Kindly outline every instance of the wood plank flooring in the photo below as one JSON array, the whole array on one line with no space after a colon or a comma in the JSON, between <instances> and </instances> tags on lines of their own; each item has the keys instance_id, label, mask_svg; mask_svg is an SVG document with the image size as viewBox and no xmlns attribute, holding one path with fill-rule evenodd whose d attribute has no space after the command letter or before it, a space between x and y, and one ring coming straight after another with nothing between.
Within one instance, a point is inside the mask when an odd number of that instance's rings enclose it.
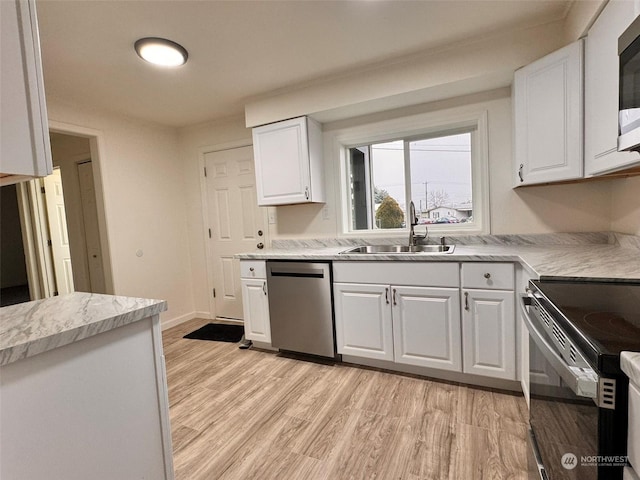
<instances>
[{"instance_id":1,"label":"wood plank flooring","mask_svg":"<svg viewBox=\"0 0 640 480\"><path fill-rule=\"evenodd\" d=\"M169 392L176 480L247 479L310 480L375 479L490 480L527 478L526 405L522 396L353 366L304 361L254 349L239 350L237 344L183 339L183 335L205 324L207 320L192 320L163 332Z\"/></svg>"}]
</instances>

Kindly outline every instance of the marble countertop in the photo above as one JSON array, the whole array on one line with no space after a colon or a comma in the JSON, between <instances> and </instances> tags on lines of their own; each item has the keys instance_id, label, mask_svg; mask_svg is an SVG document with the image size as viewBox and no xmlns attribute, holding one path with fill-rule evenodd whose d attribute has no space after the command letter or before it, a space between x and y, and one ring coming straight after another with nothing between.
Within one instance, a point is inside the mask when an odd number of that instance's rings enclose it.
<instances>
[{"instance_id":1,"label":"marble countertop","mask_svg":"<svg viewBox=\"0 0 640 480\"><path fill-rule=\"evenodd\" d=\"M640 281L640 252L635 248L606 244L592 245L457 245L453 253L449 254L340 254L348 249L347 245L315 248L278 248L237 255L240 259L336 260L347 261L426 261L432 262L447 261L504 261L521 263L532 276L542 279L582 279L616 281Z\"/></svg>"},{"instance_id":2,"label":"marble countertop","mask_svg":"<svg viewBox=\"0 0 640 480\"><path fill-rule=\"evenodd\" d=\"M624 373L629 377L631 382L640 387L640 352L622 352L620 358L621 368Z\"/></svg>"},{"instance_id":3,"label":"marble countertop","mask_svg":"<svg viewBox=\"0 0 640 480\"><path fill-rule=\"evenodd\" d=\"M166 310L167 306L166 301L76 292L69 294L0 308L0 366L50 350L138 321Z\"/></svg>"}]
</instances>

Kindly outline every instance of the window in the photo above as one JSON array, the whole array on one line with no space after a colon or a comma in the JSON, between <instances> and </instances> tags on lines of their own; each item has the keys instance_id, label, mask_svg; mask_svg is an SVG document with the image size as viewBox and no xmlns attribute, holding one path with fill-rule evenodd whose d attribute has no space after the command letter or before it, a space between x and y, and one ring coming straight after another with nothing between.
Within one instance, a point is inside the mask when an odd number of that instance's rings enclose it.
<instances>
[{"instance_id":1,"label":"window","mask_svg":"<svg viewBox=\"0 0 640 480\"><path fill-rule=\"evenodd\" d=\"M451 230L457 227L475 227L473 174L475 153L473 146L474 126L466 128L414 136L392 141L369 143L348 147L349 203L349 231L401 229L408 227L409 220L407 214L409 202L413 201L418 224L439 225Z\"/></svg>"}]
</instances>

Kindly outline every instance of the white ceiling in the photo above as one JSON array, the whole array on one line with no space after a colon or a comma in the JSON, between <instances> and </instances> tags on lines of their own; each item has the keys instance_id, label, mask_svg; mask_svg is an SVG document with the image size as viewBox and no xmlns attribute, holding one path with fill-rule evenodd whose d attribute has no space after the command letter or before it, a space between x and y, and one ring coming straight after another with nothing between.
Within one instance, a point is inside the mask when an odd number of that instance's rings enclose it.
<instances>
[{"instance_id":1,"label":"white ceiling","mask_svg":"<svg viewBox=\"0 0 640 480\"><path fill-rule=\"evenodd\" d=\"M85 0L79 1L37 0L46 94L54 98L178 127L241 114L247 99L316 79L333 77L370 64L375 64L505 30L543 23L565 17L573 0L453 0L435 1L375 0L325 1L321 0L201 1L176 0L150 1ZM165 37L181 44L189 51L189 61L184 66L171 70L154 67L138 58L133 49L134 40L147 36Z\"/></svg>"}]
</instances>

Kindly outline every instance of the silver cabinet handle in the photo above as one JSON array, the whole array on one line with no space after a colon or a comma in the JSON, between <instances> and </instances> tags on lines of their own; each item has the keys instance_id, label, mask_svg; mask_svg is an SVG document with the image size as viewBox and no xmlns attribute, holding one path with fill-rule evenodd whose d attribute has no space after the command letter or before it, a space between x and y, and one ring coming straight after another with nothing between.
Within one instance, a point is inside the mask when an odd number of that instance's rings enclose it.
<instances>
[{"instance_id":1,"label":"silver cabinet handle","mask_svg":"<svg viewBox=\"0 0 640 480\"><path fill-rule=\"evenodd\" d=\"M465 307L464 307L466 311L468 311L470 310L469 305L468 292L466 292L464 293L465 299Z\"/></svg>"},{"instance_id":2,"label":"silver cabinet handle","mask_svg":"<svg viewBox=\"0 0 640 480\"><path fill-rule=\"evenodd\" d=\"M385 298L386 304L387 304L391 303L389 301L389 288L385 288Z\"/></svg>"},{"instance_id":3,"label":"silver cabinet handle","mask_svg":"<svg viewBox=\"0 0 640 480\"><path fill-rule=\"evenodd\" d=\"M254 272L254 267L251 267L249 268L250 272Z\"/></svg>"},{"instance_id":4,"label":"silver cabinet handle","mask_svg":"<svg viewBox=\"0 0 640 480\"><path fill-rule=\"evenodd\" d=\"M520 164L518 172L519 178L521 183L522 182L524 181L523 176L523 171L524 165L522 164Z\"/></svg>"},{"instance_id":5,"label":"silver cabinet handle","mask_svg":"<svg viewBox=\"0 0 640 480\"><path fill-rule=\"evenodd\" d=\"M264 248L264 244L261 242L257 244L257 248L259 249L263 249Z\"/></svg>"},{"instance_id":6,"label":"silver cabinet handle","mask_svg":"<svg viewBox=\"0 0 640 480\"><path fill-rule=\"evenodd\" d=\"M266 281L264 282L263 283L263 291L264 295L267 295L266 285Z\"/></svg>"},{"instance_id":7,"label":"silver cabinet handle","mask_svg":"<svg viewBox=\"0 0 640 480\"><path fill-rule=\"evenodd\" d=\"M395 288L393 290L393 305L397 305L396 296L396 294L397 292Z\"/></svg>"},{"instance_id":8,"label":"silver cabinet handle","mask_svg":"<svg viewBox=\"0 0 640 480\"><path fill-rule=\"evenodd\" d=\"M305 196L308 201L309 197L309 187L307 187L309 186L305 187Z\"/></svg>"},{"instance_id":9,"label":"silver cabinet handle","mask_svg":"<svg viewBox=\"0 0 640 480\"><path fill-rule=\"evenodd\" d=\"M484 278L486 279L490 279L491 278L491 274L487 272L487 273L484 274Z\"/></svg>"}]
</instances>

